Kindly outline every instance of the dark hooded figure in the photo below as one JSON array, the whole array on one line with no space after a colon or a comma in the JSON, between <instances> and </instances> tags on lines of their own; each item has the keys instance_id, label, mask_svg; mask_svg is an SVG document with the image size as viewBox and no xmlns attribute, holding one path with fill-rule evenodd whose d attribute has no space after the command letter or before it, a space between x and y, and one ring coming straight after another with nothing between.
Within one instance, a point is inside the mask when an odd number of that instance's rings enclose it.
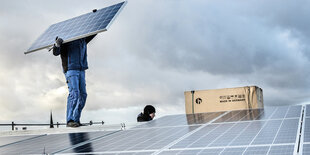
<instances>
[{"instance_id":1,"label":"dark hooded figure","mask_svg":"<svg viewBox=\"0 0 310 155\"><path fill-rule=\"evenodd\" d=\"M140 122L149 121L153 120L154 116L155 118L155 112L156 114L155 108L151 105L147 105L146 107L145 105L144 112L139 114L137 118L137 121Z\"/></svg>"}]
</instances>

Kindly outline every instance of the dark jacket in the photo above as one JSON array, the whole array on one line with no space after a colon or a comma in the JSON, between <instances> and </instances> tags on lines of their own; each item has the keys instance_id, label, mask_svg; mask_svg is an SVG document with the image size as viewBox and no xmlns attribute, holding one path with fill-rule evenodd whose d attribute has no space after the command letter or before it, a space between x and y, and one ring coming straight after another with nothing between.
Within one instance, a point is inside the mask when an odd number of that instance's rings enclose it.
<instances>
[{"instance_id":1,"label":"dark jacket","mask_svg":"<svg viewBox=\"0 0 310 155\"><path fill-rule=\"evenodd\" d=\"M140 113L137 118L138 123L139 122L150 121L153 119L148 115L146 115L142 113Z\"/></svg>"},{"instance_id":2,"label":"dark jacket","mask_svg":"<svg viewBox=\"0 0 310 155\"><path fill-rule=\"evenodd\" d=\"M69 70L84 70L88 69L87 54L87 44L97 35L93 35L88 37L76 40L66 43L63 44L59 47L55 47L55 45L53 49L53 53L56 57L57 56L60 54L62 60L62 64L64 73L65 73Z\"/></svg>"}]
</instances>

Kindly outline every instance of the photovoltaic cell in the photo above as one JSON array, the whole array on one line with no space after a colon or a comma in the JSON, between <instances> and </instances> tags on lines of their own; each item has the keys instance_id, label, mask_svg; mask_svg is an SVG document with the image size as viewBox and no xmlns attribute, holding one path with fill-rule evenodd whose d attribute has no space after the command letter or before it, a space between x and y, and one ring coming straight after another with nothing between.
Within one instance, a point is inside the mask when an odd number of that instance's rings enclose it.
<instances>
[{"instance_id":1,"label":"photovoltaic cell","mask_svg":"<svg viewBox=\"0 0 310 155\"><path fill-rule=\"evenodd\" d=\"M287 112L286 118L293 118L300 117L301 111L302 106L290 106L289 109L288 114Z\"/></svg>"},{"instance_id":2,"label":"photovoltaic cell","mask_svg":"<svg viewBox=\"0 0 310 155\"><path fill-rule=\"evenodd\" d=\"M303 155L309 155L310 153L310 144L304 144L303 147L303 152L302 150Z\"/></svg>"},{"instance_id":3,"label":"photovoltaic cell","mask_svg":"<svg viewBox=\"0 0 310 155\"><path fill-rule=\"evenodd\" d=\"M57 36L63 39L64 43L68 42L96 34L100 32L106 31L109 25L124 5L126 2L122 2L102 9L100 9L95 12L88 13L68 20L51 25L30 47L25 54L39 50L45 48L52 46Z\"/></svg>"},{"instance_id":4,"label":"photovoltaic cell","mask_svg":"<svg viewBox=\"0 0 310 155\"><path fill-rule=\"evenodd\" d=\"M306 117L310 117L310 104L308 105L306 105Z\"/></svg>"},{"instance_id":5,"label":"photovoltaic cell","mask_svg":"<svg viewBox=\"0 0 310 155\"><path fill-rule=\"evenodd\" d=\"M268 153L270 155L293 155L294 153L294 145L281 145L277 146L271 146L271 147Z\"/></svg>"},{"instance_id":6,"label":"photovoltaic cell","mask_svg":"<svg viewBox=\"0 0 310 155\"><path fill-rule=\"evenodd\" d=\"M278 120L270 120L272 121L268 121L266 124L255 138L251 145L264 144L272 144L273 141L280 126L282 121Z\"/></svg>"},{"instance_id":7,"label":"photovoltaic cell","mask_svg":"<svg viewBox=\"0 0 310 155\"><path fill-rule=\"evenodd\" d=\"M259 147L248 147L243 154L244 155L263 155L268 153L269 147L270 146L263 146Z\"/></svg>"},{"instance_id":8,"label":"photovoltaic cell","mask_svg":"<svg viewBox=\"0 0 310 155\"><path fill-rule=\"evenodd\" d=\"M223 150L224 151L219 154L221 155L238 155L242 154L245 150L247 148L226 148Z\"/></svg>"},{"instance_id":9,"label":"photovoltaic cell","mask_svg":"<svg viewBox=\"0 0 310 155\"><path fill-rule=\"evenodd\" d=\"M283 120L282 124L279 131L278 132L277 136L274 142L274 144L287 143L295 143L296 139L297 132L298 128L299 119L289 119L287 120Z\"/></svg>"},{"instance_id":10,"label":"photovoltaic cell","mask_svg":"<svg viewBox=\"0 0 310 155\"><path fill-rule=\"evenodd\" d=\"M271 117L270 119L283 119L286 115L289 108L288 106L281 106L283 107L278 107L275 112Z\"/></svg>"},{"instance_id":11,"label":"photovoltaic cell","mask_svg":"<svg viewBox=\"0 0 310 155\"><path fill-rule=\"evenodd\" d=\"M305 118L305 122L304 135L304 142L310 142L310 118Z\"/></svg>"},{"instance_id":12,"label":"photovoltaic cell","mask_svg":"<svg viewBox=\"0 0 310 155\"><path fill-rule=\"evenodd\" d=\"M209 145L210 147L217 146L228 146L232 140L236 138L236 137L240 135L240 131L244 130L250 123L244 122L246 123L236 123L229 129L225 132Z\"/></svg>"},{"instance_id":13,"label":"photovoltaic cell","mask_svg":"<svg viewBox=\"0 0 310 155\"><path fill-rule=\"evenodd\" d=\"M245 145L249 145L262 128L265 124L267 122L263 121L258 121L256 122L250 122L249 126L248 126L241 132L239 136L232 140L232 142L228 145L231 146L236 146Z\"/></svg>"}]
</instances>

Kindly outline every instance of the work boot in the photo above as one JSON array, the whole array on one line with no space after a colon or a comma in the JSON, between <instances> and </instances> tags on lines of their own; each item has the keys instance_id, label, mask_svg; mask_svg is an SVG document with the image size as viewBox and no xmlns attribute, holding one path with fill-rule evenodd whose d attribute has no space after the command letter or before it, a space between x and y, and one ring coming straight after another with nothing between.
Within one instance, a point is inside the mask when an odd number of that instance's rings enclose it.
<instances>
[{"instance_id":1,"label":"work boot","mask_svg":"<svg viewBox=\"0 0 310 155\"><path fill-rule=\"evenodd\" d=\"M72 128L76 127L79 127L79 124L73 121L71 121L67 123L67 127L74 127Z\"/></svg>"}]
</instances>

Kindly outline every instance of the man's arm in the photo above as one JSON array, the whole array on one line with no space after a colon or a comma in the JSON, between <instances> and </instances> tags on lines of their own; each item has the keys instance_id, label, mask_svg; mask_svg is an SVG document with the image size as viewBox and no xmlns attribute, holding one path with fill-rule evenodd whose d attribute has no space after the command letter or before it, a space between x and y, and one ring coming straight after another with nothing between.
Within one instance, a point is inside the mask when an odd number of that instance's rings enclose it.
<instances>
[{"instance_id":1,"label":"man's arm","mask_svg":"<svg viewBox=\"0 0 310 155\"><path fill-rule=\"evenodd\" d=\"M88 44L97 34L91 36L89 36L85 38L86 43Z\"/></svg>"},{"instance_id":2,"label":"man's arm","mask_svg":"<svg viewBox=\"0 0 310 155\"><path fill-rule=\"evenodd\" d=\"M63 39L56 37L55 42L55 44L53 46L53 53L56 57L57 56L61 53L61 46L63 42Z\"/></svg>"},{"instance_id":3,"label":"man's arm","mask_svg":"<svg viewBox=\"0 0 310 155\"><path fill-rule=\"evenodd\" d=\"M61 52L61 51L60 47L56 47L54 44L53 49L53 54L54 56L58 56Z\"/></svg>"}]
</instances>

